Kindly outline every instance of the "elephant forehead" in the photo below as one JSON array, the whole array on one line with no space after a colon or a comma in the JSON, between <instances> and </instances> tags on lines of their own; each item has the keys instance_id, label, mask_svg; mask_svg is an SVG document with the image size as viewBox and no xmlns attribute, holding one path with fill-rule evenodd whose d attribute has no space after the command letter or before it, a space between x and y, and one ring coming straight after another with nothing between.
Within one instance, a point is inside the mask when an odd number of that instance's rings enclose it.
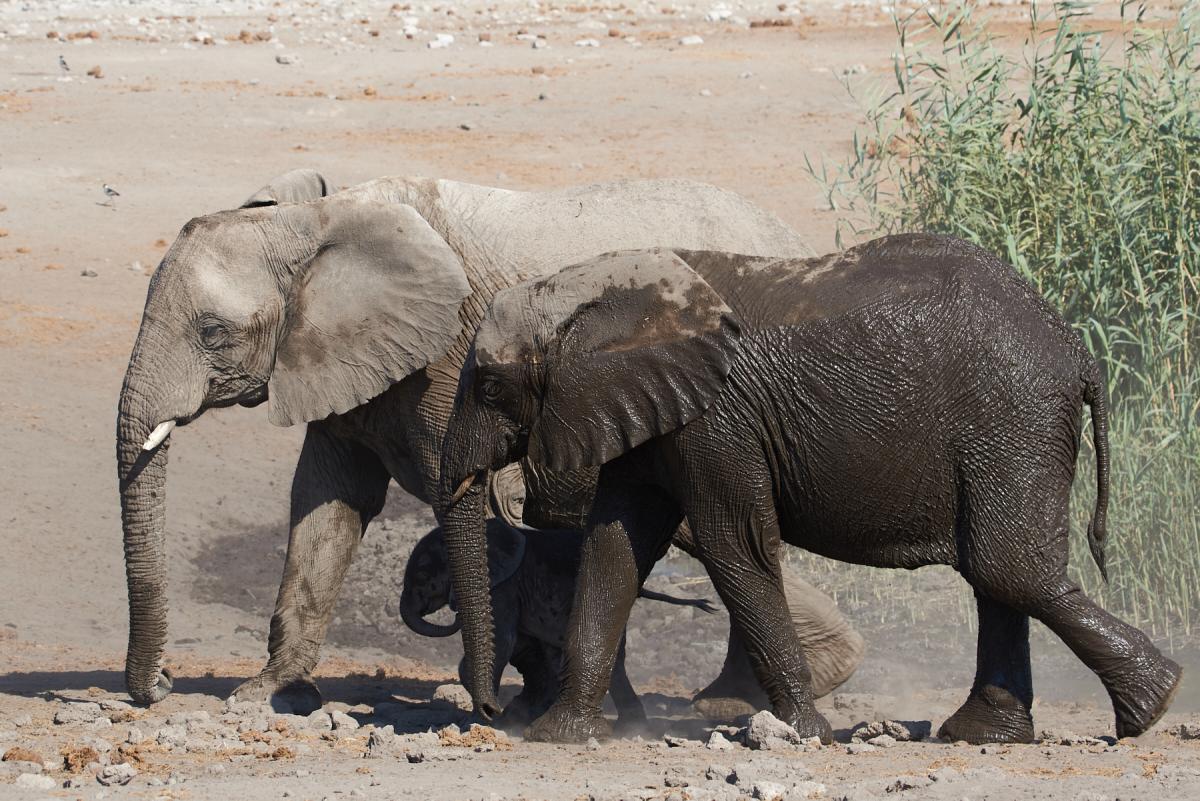
<instances>
[{"instance_id":1,"label":"elephant forehead","mask_svg":"<svg viewBox=\"0 0 1200 801\"><path fill-rule=\"evenodd\" d=\"M622 337L622 348L635 347L684 335L695 335L719 329L721 317L733 313L720 297L673 250L657 249L609 253L567 268L548 277L520 284L497 294L475 340L478 364L507 364L536 360L547 344L576 312L593 304L604 304L610 311L613 331L634 332L633 336Z\"/></svg>"}]
</instances>

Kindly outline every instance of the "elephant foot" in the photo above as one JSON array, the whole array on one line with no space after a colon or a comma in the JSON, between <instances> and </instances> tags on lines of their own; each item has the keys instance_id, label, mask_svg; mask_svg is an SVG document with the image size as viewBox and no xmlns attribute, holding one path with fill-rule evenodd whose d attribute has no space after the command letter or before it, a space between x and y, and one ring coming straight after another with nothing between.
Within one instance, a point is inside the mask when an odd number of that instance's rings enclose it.
<instances>
[{"instance_id":1,"label":"elephant foot","mask_svg":"<svg viewBox=\"0 0 1200 801\"><path fill-rule=\"evenodd\" d=\"M1182 669L1177 663L1161 654L1155 654L1148 669L1124 672L1123 677L1129 676L1127 687L1110 686L1109 691L1116 717L1116 733L1118 738L1139 736L1150 729L1168 709L1178 689L1182 675Z\"/></svg>"},{"instance_id":2,"label":"elephant foot","mask_svg":"<svg viewBox=\"0 0 1200 801\"><path fill-rule=\"evenodd\" d=\"M265 671L257 676L241 684L230 696L230 701L258 703L269 703L276 712L300 715L307 715L321 708L323 702L321 694L314 680L307 675L290 679L282 679Z\"/></svg>"},{"instance_id":3,"label":"elephant foot","mask_svg":"<svg viewBox=\"0 0 1200 801\"><path fill-rule=\"evenodd\" d=\"M582 743L593 737L598 740L609 739L612 735L612 726L597 710L593 713L581 714L556 704L530 725L525 732L525 739L537 742Z\"/></svg>"},{"instance_id":4,"label":"elephant foot","mask_svg":"<svg viewBox=\"0 0 1200 801\"><path fill-rule=\"evenodd\" d=\"M823 745L833 744L833 733L832 728L826 718L810 705L808 710L789 715L776 712L777 717L794 728L802 739L817 737Z\"/></svg>"},{"instance_id":5,"label":"elephant foot","mask_svg":"<svg viewBox=\"0 0 1200 801\"><path fill-rule=\"evenodd\" d=\"M1031 743L1034 738L1034 728L1029 708L1006 689L992 685L987 685L979 689L973 690L965 703L949 718L943 723L938 732L938 737L950 741L963 741L974 744L999 743Z\"/></svg>"}]
</instances>

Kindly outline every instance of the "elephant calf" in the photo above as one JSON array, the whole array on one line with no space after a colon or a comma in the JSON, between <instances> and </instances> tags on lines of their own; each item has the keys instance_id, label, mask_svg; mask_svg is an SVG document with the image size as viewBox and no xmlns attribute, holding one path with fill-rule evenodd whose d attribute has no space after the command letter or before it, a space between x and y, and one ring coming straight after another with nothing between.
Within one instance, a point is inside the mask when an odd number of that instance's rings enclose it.
<instances>
[{"instance_id":1,"label":"elephant calf","mask_svg":"<svg viewBox=\"0 0 1200 801\"><path fill-rule=\"evenodd\" d=\"M521 673L524 687L505 712L507 720L525 722L546 711L558 693L562 650L577 577L584 533L576 530L523 532L497 518L487 522L489 581L496 624L496 647L493 669L494 689L498 690L503 672L509 663ZM450 636L458 631L457 621L447 626L430 622L424 618L451 603L451 581L447 553L441 528L434 528L416 544L407 564L400 604L401 618L417 634L434 637ZM625 639L622 635L609 689L622 724L645 720L644 710L626 672L624 661ZM716 612L716 608L707 599L684 599L642 589L641 597Z\"/></svg>"},{"instance_id":2,"label":"elephant calf","mask_svg":"<svg viewBox=\"0 0 1200 801\"><path fill-rule=\"evenodd\" d=\"M1087 541L1103 573L1109 462L1105 397L1097 364L1076 333L1008 264L976 247L949 237L907 235L884 238L823 258L791 259L665 249L609 254L497 293L465 362L443 451L440 519L450 551L468 660L488 650L488 597L468 584L482 560L480 475L524 456L552 471L601 465L567 640L563 693L526 733L531 739L576 740L609 732L598 707L617 645L638 588L685 516L696 548L747 647L751 663L777 714L807 736L832 736L813 704L812 677L782 591L780 552L784 542L832 558L878 567L954 566L975 591L979 621L976 680L965 702L942 726L941 735L954 740L1025 742L1033 739L1029 617L1040 619L1097 675L1112 698L1118 737L1141 735L1167 710L1183 672L1140 631L1097 607L1068 575L1068 508L1085 404L1090 405L1097 457L1097 497ZM481 710L495 707L491 689L478 673L468 686Z\"/></svg>"}]
</instances>

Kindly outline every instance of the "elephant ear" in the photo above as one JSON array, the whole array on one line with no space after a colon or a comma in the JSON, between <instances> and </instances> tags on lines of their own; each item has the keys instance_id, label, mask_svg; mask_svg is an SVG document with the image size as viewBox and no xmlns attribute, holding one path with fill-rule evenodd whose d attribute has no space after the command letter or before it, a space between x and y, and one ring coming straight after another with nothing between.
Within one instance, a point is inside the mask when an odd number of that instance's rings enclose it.
<instances>
[{"instance_id":1,"label":"elephant ear","mask_svg":"<svg viewBox=\"0 0 1200 801\"><path fill-rule=\"evenodd\" d=\"M526 535L499 518L493 518L487 522L486 534L489 575L489 587L494 588L509 580L519 569L524 559L526 550Z\"/></svg>"},{"instance_id":2,"label":"elephant ear","mask_svg":"<svg viewBox=\"0 0 1200 801\"><path fill-rule=\"evenodd\" d=\"M316 230L316 253L298 267L285 307L285 322L269 384L269 419L277 425L289 425L343 413L371 399L399 381L444 356L461 332L459 309L471 290L459 257L411 206L336 196L319 202L280 207L276 220L281 241L302 230Z\"/></svg>"},{"instance_id":3,"label":"elephant ear","mask_svg":"<svg viewBox=\"0 0 1200 801\"><path fill-rule=\"evenodd\" d=\"M738 350L742 327L730 307L689 265L669 250L649 250L609 254L562 271L541 281L525 285L522 293L502 292L492 310L501 324L480 330L476 343L477 359L530 360L529 354L544 353L542 406L529 430L528 458L559 471L599 466L654 437L673 431L700 416L716 399L724 385ZM526 330L541 331L525 343L493 344L496 333L522 319Z\"/></svg>"},{"instance_id":4,"label":"elephant ear","mask_svg":"<svg viewBox=\"0 0 1200 801\"><path fill-rule=\"evenodd\" d=\"M319 173L311 169L303 168L293 170L276 177L248 198L239 208L252 208L278 205L284 203L297 203L320 199L328 194L327 183Z\"/></svg>"}]
</instances>

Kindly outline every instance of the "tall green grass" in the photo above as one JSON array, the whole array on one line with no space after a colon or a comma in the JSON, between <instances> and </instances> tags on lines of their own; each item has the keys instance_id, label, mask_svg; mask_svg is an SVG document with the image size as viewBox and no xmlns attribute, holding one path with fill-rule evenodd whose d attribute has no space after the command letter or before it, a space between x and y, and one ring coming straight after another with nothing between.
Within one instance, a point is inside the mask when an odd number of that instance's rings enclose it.
<instances>
[{"instance_id":1,"label":"tall green grass","mask_svg":"<svg viewBox=\"0 0 1200 801\"><path fill-rule=\"evenodd\" d=\"M998 40L970 5L920 11L896 19L897 48L889 84L858 96L865 118L847 162L807 166L840 216L839 244L887 232L922 230L958 235L1007 257L1076 328L1103 367L1111 400L1112 490L1108 545L1111 583L1105 586L1089 560L1082 532L1093 507L1094 461L1089 440L1082 450L1073 498L1072 568L1085 588L1113 611L1165 638L1200 634L1200 342L1197 338L1200 249L1200 2L1189 0L1170 19L1147 21L1144 7L1123 4L1120 18L1101 31L1081 2L1057 2L1046 16L1035 2L1023 39ZM965 616L971 604L953 603Z\"/></svg>"}]
</instances>

